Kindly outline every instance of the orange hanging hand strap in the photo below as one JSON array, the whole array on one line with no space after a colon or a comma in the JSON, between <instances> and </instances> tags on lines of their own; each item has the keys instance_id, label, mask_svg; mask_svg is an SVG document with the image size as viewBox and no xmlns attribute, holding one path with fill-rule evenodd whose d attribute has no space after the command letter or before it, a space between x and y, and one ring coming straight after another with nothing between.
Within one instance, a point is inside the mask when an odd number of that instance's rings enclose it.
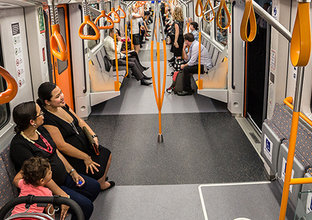
<instances>
[{"instance_id":1,"label":"orange hanging hand strap","mask_svg":"<svg viewBox=\"0 0 312 220\"><path fill-rule=\"evenodd\" d=\"M85 15L84 17L84 21L80 26L78 32L81 39L90 40L98 40L100 38L100 34L99 30L95 24L90 20L90 15ZM83 33L83 29L85 25L89 25L94 30L95 34L93 35L84 35Z\"/></svg>"},{"instance_id":2,"label":"orange hanging hand strap","mask_svg":"<svg viewBox=\"0 0 312 220\"><path fill-rule=\"evenodd\" d=\"M126 18L126 14L125 11L120 7L122 6L118 6L117 10L116 11L117 15L119 10L121 12L123 13L122 17L121 15L118 16L122 19Z\"/></svg>"},{"instance_id":3,"label":"orange hanging hand strap","mask_svg":"<svg viewBox=\"0 0 312 220\"><path fill-rule=\"evenodd\" d=\"M310 3L298 3L297 13L295 21L295 23L292 35L290 50L290 55L293 66L305 66L308 64L310 56L311 48L311 38L310 15Z\"/></svg>"},{"instance_id":4,"label":"orange hanging hand strap","mask_svg":"<svg viewBox=\"0 0 312 220\"><path fill-rule=\"evenodd\" d=\"M240 28L240 35L242 40L248 42L249 42L253 41L255 37L257 32L257 28L256 19L252 3L252 0L246 0L244 13L243 16ZM248 19L249 21L250 29L249 36L247 36L248 23Z\"/></svg>"},{"instance_id":5,"label":"orange hanging hand strap","mask_svg":"<svg viewBox=\"0 0 312 220\"><path fill-rule=\"evenodd\" d=\"M114 18L113 23L119 23L120 21L120 17L118 13L116 12L114 8L112 8L110 12L109 11L108 16L111 16L113 14L115 19ZM118 20L115 20L116 18Z\"/></svg>"},{"instance_id":6,"label":"orange hanging hand strap","mask_svg":"<svg viewBox=\"0 0 312 220\"><path fill-rule=\"evenodd\" d=\"M66 45L62 36L60 33L60 29L59 24L55 24L51 26L52 34L51 38L50 39L50 46L53 56L62 61L63 61L67 60L67 56Z\"/></svg>"},{"instance_id":7,"label":"orange hanging hand strap","mask_svg":"<svg viewBox=\"0 0 312 220\"><path fill-rule=\"evenodd\" d=\"M212 5L210 0L207 0L207 1L204 8L203 17L205 21L210 22L215 18L215 12ZM209 10L208 8L208 4L209 6L212 11L206 15L205 14L206 11ZM209 14L209 19L207 19L207 17ZM212 13L212 17L210 16Z\"/></svg>"},{"instance_id":8,"label":"orange hanging hand strap","mask_svg":"<svg viewBox=\"0 0 312 220\"><path fill-rule=\"evenodd\" d=\"M221 0L219 9L217 13L217 26L221 29L225 30L230 26L231 22L231 17L229 12L227 8L225 0ZM220 20L222 16L221 13L222 8L223 8L226 14L227 18L227 23L225 27L222 27L220 23Z\"/></svg>"},{"instance_id":9,"label":"orange hanging hand strap","mask_svg":"<svg viewBox=\"0 0 312 220\"><path fill-rule=\"evenodd\" d=\"M7 84L7 89L4 91L0 93L0 105L10 102L16 95L18 90L18 86L15 80L10 74L9 72L2 67L0 65L0 74L5 80Z\"/></svg>"},{"instance_id":10,"label":"orange hanging hand strap","mask_svg":"<svg viewBox=\"0 0 312 220\"><path fill-rule=\"evenodd\" d=\"M204 9L202 2L202 0L197 0L196 6L195 9L195 13L197 17L199 17L203 16L203 7ZM200 14L198 11L199 8L197 7L200 7Z\"/></svg>"},{"instance_id":11,"label":"orange hanging hand strap","mask_svg":"<svg viewBox=\"0 0 312 220\"><path fill-rule=\"evenodd\" d=\"M100 29L112 29L114 26L113 20L107 15L106 15L104 10L102 10L100 15L95 19L94 23L97 24L100 18L105 18L108 20L106 21L110 23L110 25L104 26L96 26Z\"/></svg>"}]
</instances>

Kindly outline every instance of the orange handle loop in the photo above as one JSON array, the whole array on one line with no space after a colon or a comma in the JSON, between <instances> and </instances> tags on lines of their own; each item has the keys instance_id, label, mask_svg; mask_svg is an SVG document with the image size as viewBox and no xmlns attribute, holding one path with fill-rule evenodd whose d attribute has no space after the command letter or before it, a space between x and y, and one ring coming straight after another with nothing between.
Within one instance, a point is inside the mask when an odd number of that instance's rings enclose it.
<instances>
[{"instance_id":1,"label":"orange handle loop","mask_svg":"<svg viewBox=\"0 0 312 220\"><path fill-rule=\"evenodd\" d=\"M4 78L7 83L7 89L4 91L0 93L0 105L10 102L16 95L18 90L18 86L15 80L10 74L9 72L2 67L0 65L0 75Z\"/></svg>"},{"instance_id":2,"label":"orange handle loop","mask_svg":"<svg viewBox=\"0 0 312 220\"><path fill-rule=\"evenodd\" d=\"M90 20L90 15L85 15L84 17L84 21L80 26L78 32L81 39L92 40L98 40L100 38L100 34L99 30L95 24ZM83 29L86 24L87 26L87 23L90 27L91 26L95 33L95 35L84 35L83 33Z\"/></svg>"},{"instance_id":3,"label":"orange handle loop","mask_svg":"<svg viewBox=\"0 0 312 220\"><path fill-rule=\"evenodd\" d=\"M197 17L199 17L203 16L203 7L204 9L202 2L202 0L197 0L196 6L195 9L195 13ZM198 13L198 7L200 7L200 13Z\"/></svg>"},{"instance_id":4,"label":"orange handle loop","mask_svg":"<svg viewBox=\"0 0 312 220\"><path fill-rule=\"evenodd\" d=\"M125 11L120 7L122 6L118 6L117 10L116 11L117 15L119 10L121 12L123 13L123 16L119 15L120 18L122 19L126 18L126 14Z\"/></svg>"},{"instance_id":5,"label":"orange handle loop","mask_svg":"<svg viewBox=\"0 0 312 220\"><path fill-rule=\"evenodd\" d=\"M311 38L310 15L310 3L298 3L297 13L294 27L291 42L290 53L291 61L294 67L295 66L305 66L308 64L310 56L311 48Z\"/></svg>"},{"instance_id":6,"label":"orange handle loop","mask_svg":"<svg viewBox=\"0 0 312 220\"><path fill-rule=\"evenodd\" d=\"M135 5L135 7L140 8L138 7L142 7L142 3L140 2L136 2Z\"/></svg>"},{"instance_id":7,"label":"orange handle loop","mask_svg":"<svg viewBox=\"0 0 312 220\"><path fill-rule=\"evenodd\" d=\"M240 28L240 35L242 40L248 42L249 42L253 41L256 36L257 30L256 18L255 15L252 3L252 0L246 0L244 13L243 16ZM248 19L249 21L250 31L249 36L247 36L248 24Z\"/></svg>"},{"instance_id":8,"label":"orange handle loop","mask_svg":"<svg viewBox=\"0 0 312 220\"><path fill-rule=\"evenodd\" d=\"M114 8L112 8L110 12L109 11L108 16L111 16L113 13L114 17L115 18L118 20L113 20L113 23L119 23L120 21L120 17L118 13L116 12Z\"/></svg>"},{"instance_id":9,"label":"orange handle loop","mask_svg":"<svg viewBox=\"0 0 312 220\"><path fill-rule=\"evenodd\" d=\"M67 60L67 56L66 45L62 36L60 33L60 29L59 24L53 24L51 30L52 28L52 35L50 39L50 46L53 56L62 61L63 61Z\"/></svg>"},{"instance_id":10,"label":"orange handle loop","mask_svg":"<svg viewBox=\"0 0 312 220\"><path fill-rule=\"evenodd\" d=\"M110 25L104 26L97 26L99 30L100 29L112 29L114 26L113 20L107 15L106 15L104 10L102 10L100 15L95 19L94 23L97 24L100 18L105 18L108 20L106 21L110 23Z\"/></svg>"},{"instance_id":11,"label":"orange handle loop","mask_svg":"<svg viewBox=\"0 0 312 220\"><path fill-rule=\"evenodd\" d=\"M215 18L215 12L212 5L210 0L207 0L207 1L204 8L203 17L205 21L210 22ZM208 9L208 4L209 6L212 11L206 15L205 14L205 13ZM211 19L210 17L211 13L213 15ZM207 18L208 14L210 19L207 19Z\"/></svg>"},{"instance_id":12,"label":"orange handle loop","mask_svg":"<svg viewBox=\"0 0 312 220\"><path fill-rule=\"evenodd\" d=\"M225 30L229 27L231 23L231 19L230 14L227 8L225 0L221 0L219 9L217 13L217 26L221 29ZM225 27L222 27L220 24L220 20L222 16L221 17L221 12L222 8L223 8L226 14L227 18L227 23Z\"/></svg>"}]
</instances>

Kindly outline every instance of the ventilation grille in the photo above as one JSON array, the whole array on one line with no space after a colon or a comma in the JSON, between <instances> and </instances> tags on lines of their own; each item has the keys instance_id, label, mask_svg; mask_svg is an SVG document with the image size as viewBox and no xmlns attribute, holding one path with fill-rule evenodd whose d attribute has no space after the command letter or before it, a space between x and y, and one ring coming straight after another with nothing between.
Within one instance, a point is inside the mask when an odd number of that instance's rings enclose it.
<instances>
[{"instance_id":1,"label":"ventilation grille","mask_svg":"<svg viewBox=\"0 0 312 220\"><path fill-rule=\"evenodd\" d=\"M255 143L259 144L260 142L258 138L253 132L249 132L249 134Z\"/></svg>"}]
</instances>

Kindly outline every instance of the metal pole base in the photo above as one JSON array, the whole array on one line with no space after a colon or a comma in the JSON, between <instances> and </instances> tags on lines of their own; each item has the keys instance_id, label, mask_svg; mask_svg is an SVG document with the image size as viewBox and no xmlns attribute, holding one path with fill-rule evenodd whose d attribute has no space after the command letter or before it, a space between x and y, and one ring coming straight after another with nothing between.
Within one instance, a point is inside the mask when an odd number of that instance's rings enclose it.
<instances>
[{"instance_id":1,"label":"metal pole base","mask_svg":"<svg viewBox=\"0 0 312 220\"><path fill-rule=\"evenodd\" d=\"M157 137L158 143L163 143L164 142L163 135L162 134L158 134L158 139Z\"/></svg>"}]
</instances>

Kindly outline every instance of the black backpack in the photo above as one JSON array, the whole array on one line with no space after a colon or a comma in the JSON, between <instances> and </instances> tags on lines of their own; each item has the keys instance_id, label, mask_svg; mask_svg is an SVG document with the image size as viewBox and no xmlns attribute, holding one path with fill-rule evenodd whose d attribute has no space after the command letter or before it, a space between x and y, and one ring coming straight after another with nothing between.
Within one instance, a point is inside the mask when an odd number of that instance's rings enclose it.
<instances>
[{"instance_id":1,"label":"black backpack","mask_svg":"<svg viewBox=\"0 0 312 220\"><path fill-rule=\"evenodd\" d=\"M177 71L173 73L172 78L172 83L170 87L165 90L170 94L172 93L172 91L176 94L178 92L182 92L183 90L183 76L182 71Z\"/></svg>"}]
</instances>

